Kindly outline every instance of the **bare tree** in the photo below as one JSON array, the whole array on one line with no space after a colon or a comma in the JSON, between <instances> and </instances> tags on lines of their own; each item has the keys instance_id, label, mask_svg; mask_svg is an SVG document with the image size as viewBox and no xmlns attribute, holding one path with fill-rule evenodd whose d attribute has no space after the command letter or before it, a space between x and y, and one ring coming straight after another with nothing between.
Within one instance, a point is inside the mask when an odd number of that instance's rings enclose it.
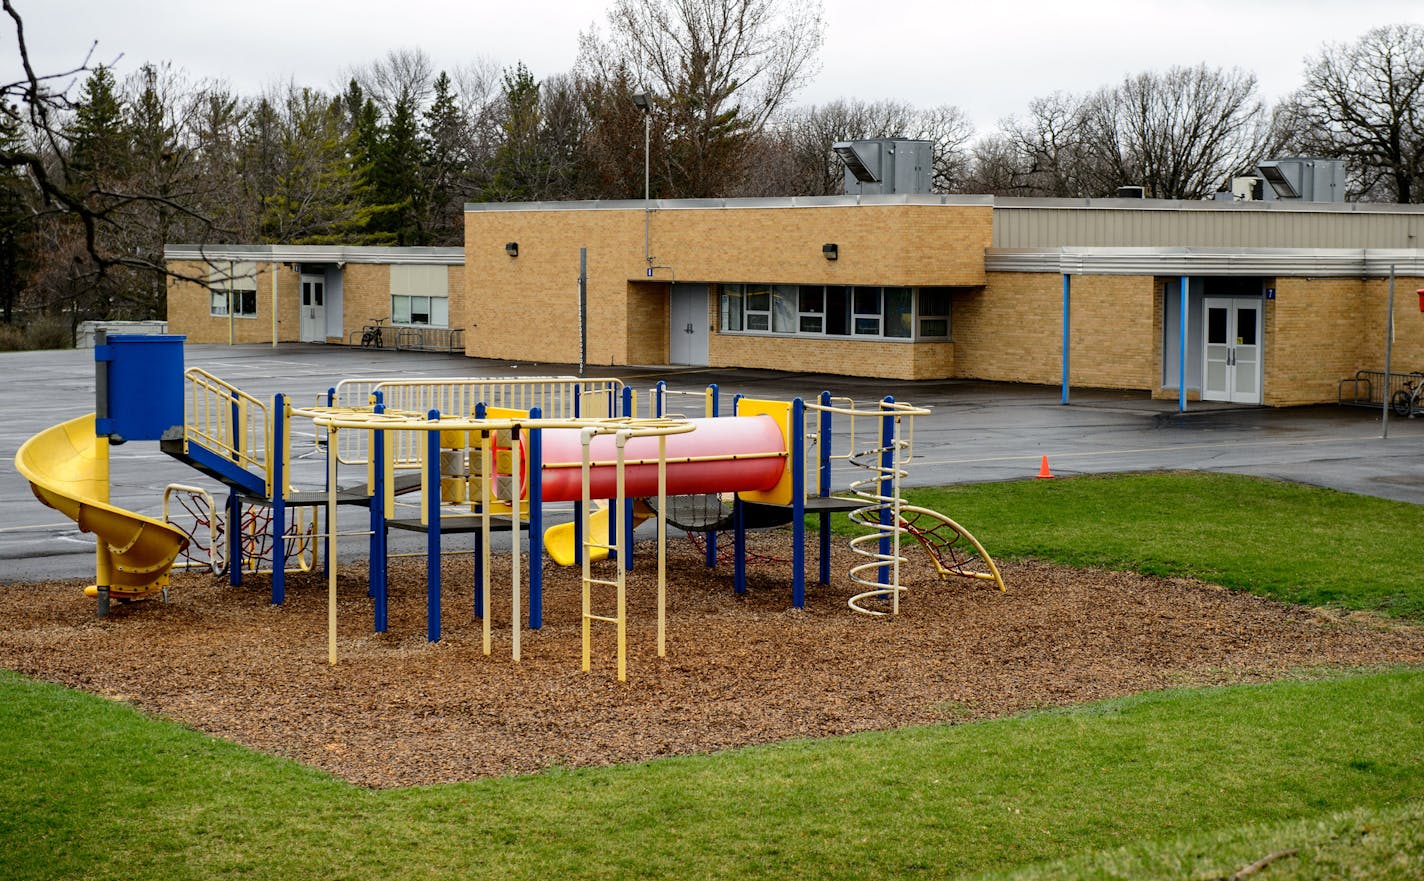
<instances>
[{"instance_id":1,"label":"bare tree","mask_svg":"<svg viewBox=\"0 0 1424 881\"><path fill-rule=\"evenodd\" d=\"M1107 195L1119 185L1141 185L1155 198L1200 199L1215 191L1224 180L1243 165L1258 159L1269 135L1265 108L1258 95L1255 74L1236 68L1226 70L1202 66L1171 68L1162 74L1147 72L1128 78L1116 89L1099 91L1085 106L1088 151L1100 163L1093 169L1110 175L1092 182L1097 195Z\"/></svg>"},{"instance_id":2,"label":"bare tree","mask_svg":"<svg viewBox=\"0 0 1424 881\"><path fill-rule=\"evenodd\" d=\"M1424 27L1408 24L1373 28L1353 43L1327 45L1307 66L1304 86L1292 96L1283 112L1283 125L1291 133L1290 144L1304 154L1348 159L1355 196L1406 203L1424 201Z\"/></svg>"},{"instance_id":3,"label":"bare tree","mask_svg":"<svg viewBox=\"0 0 1424 881\"><path fill-rule=\"evenodd\" d=\"M824 32L819 3L788 0L617 0L609 13L612 54L624 62L640 82L656 93L657 107L669 131L668 170L676 195L694 197L719 195L735 186L740 170L740 152L812 73Z\"/></svg>"},{"instance_id":4,"label":"bare tree","mask_svg":"<svg viewBox=\"0 0 1424 881\"><path fill-rule=\"evenodd\" d=\"M389 50L384 58L351 69L346 79L354 79L376 104L384 118L390 118L396 114L399 105L406 103L418 110L423 109L434 92L435 67L429 55L422 48Z\"/></svg>"}]
</instances>

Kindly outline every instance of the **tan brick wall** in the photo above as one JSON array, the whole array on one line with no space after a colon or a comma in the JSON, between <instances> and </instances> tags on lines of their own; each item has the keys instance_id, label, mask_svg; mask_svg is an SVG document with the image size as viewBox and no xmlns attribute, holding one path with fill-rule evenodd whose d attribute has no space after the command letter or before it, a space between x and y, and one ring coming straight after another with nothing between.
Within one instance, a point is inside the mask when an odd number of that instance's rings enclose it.
<instances>
[{"instance_id":1,"label":"tan brick wall","mask_svg":"<svg viewBox=\"0 0 1424 881\"><path fill-rule=\"evenodd\" d=\"M1365 284L1360 279L1325 279L1279 278L1275 280L1276 299L1265 303L1263 391L1265 404L1276 406L1336 401L1338 380L1354 373L1362 359L1362 347L1364 343Z\"/></svg>"},{"instance_id":2,"label":"tan brick wall","mask_svg":"<svg viewBox=\"0 0 1424 881\"><path fill-rule=\"evenodd\" d=\"M390 267L383 264L361 264L347 263L343 270L343 326L348 340L352 331L357 331L376 318L390 318L391 312Z\"/></svg>"},{"instance_id":3,"label":"tan brick wall","mask_svg":"<svg viewBox=\"0 0 1424 881\"><path fill-rule=\"evenodd\" d=\"M209 290L205 284L170 277L168 284L168 317L170 333L185 335L192 343L271 343L273 334L272 319L272 279L270 263L258 263L256 317L212 316ZM298 276L291 268L278 265L278 341L297 341L299 333L297 300L299 287ZM177 274L205 279L208 275L208 268L200 262L173 261L168 268Z\"/></svg>"},{"instance_id":4,"label":"tan brick wall","mask_svg":"<svg viewBox=\"0 0 1424 881\"><path fill-rule=\"evenodd\" d=\"M1424 289L1424 277L1397 277L1395 281L1394 336L1391 355L1391 369L1395 372L1424 371L1424 312L1419 307L1418 289ZM1366 280L1365 285L1364 303L1361 313L1361 344L1359 348L1357 369L1383 370L1385 356L1385 334L1388 299L1388 278Z\"/></svg>"},{"instance_id":5,"label":"tan brick wall","mask_svg":"<svg viewBox=\"0 0 1424 881\"><path fill-rule=\"evenodd\" d=\"M515 357L568 364L578 356L577 281L580 246L588 248L589 363L612 365L666 360L666 296L644 286L643 212L639 210L475 211L466 214L466 352L472 356ZM702 283L747 282L903 285L975 285L984 283L983 252L992 239L992 209L987 206L844 206L821 208L738 209L670 209L652 213L650 242L658 280ZM797 340L749 337L726 341L715 335L710 344L715 364L727 366L769 366L789 360L786 351L836 351L837 341ZM934 362L949 370L948 344L931 344L925 353L897 352L892 360L906 369L927 370ZM844 359L834 354L830 360L811 363L796 355L797 370L828 370ZM840 259L830 262L822 256L822 244L837 243ZM503 248L508 241L519 242L519 257L510 259ZM790 342L813 344L811 349L784 347Z\"/></svg>"},{"instance_id":6,"label":"tan brick wall","mask_svg":"<svg viewBox=\"0 0 1424 881\"><path fill-rule=\"evenodd\" d=\"M745 367L803 372L817 372L907 380L942 378L948 375L952 365L954 348L952 343L916 343L856 340L852 338L811 338L775 337L735 334L712 336L709 359L713 367Z\"/></svg>"},{"instance_id":7,"label":"tan brick wall","mask_svg":"<svg viewBox=\"0 0 1424 881\"><path fill-rule=\"evenodd\" d=\"M955 345L954 376L963 378L1042 383L1058 382L1061 371L1062 296L1060 275L1039 273L993 273L984 288L955 294L952 303L951 334Z\"/></svg>"}]
</instances>

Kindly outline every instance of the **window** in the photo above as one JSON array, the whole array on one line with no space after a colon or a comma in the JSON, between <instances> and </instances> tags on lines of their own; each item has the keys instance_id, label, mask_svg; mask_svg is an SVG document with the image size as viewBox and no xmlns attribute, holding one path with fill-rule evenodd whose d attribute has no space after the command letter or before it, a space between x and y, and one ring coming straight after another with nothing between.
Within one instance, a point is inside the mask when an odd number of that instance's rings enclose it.
<instances>
[{"instance_id":1,"label":"window","mask_svg":"<svg viewBox=\"0 0 1424 881\"><path fill-rule=\"evenodd\" d=\"M257 317L257 291L256 264L248 261L228 261L213 265L209 275L210 315L218 317Z\"/></svg>"},{"instance_id":2,"label":"window","mask_svg":"<svg viewBox=\"0 0 1424 881\"><path fill-rule=\"evenodd\" d=\"M908 288L886 288L883 295L884 307L883 314L884 318L883 331L885 337L910 339L913 334L913 325L912 306L913 300L912 291Z\"/></svg>"},{"instance_id":3,"label":"window","mask_svg":"<svg viewBox=\"0 0 1424 881\"><path fill-rule=\"evenodd\" d=\"M779 333L795 333L797 329L797 324L799 289L797 285L776 285L773 289L773 331Z\"/></svg>"},{"instance_id":4,"label":"window","mask_svg":"<svg viewBox=\"0 0 1424 881\"><path fill-rule=\"evenodd\" d=\"M948 338L950 322L950 291L944 288L926 288L919 291L919 336L923 338Z\"/></svg>"},{"instance_id":5,"label":"window","mask_svg":"<svg viewBox=\"0 0 1424 881\"><path fill-rule=\"evenodd\" d=\"M721 331L726 332L740 332L744 330L743 315L744 293L745 285L737 284L725 284L720 286L721 292Z\"/></svg>"},{"instance_id":6,"label":"window","mask_svg":"<svg viewBox=\"0 0 1424 881\"><path fill-rule=\"evenodd\" d=\"M720 288L721 333L770 333L799 336L850 336L897 340L949 338L950 289L901 287L722 283Z\"/></svg>"},{"instance_id":7,"label":"window","mask_svg":"<svg viewBox=\"0 0 1424 881\"><path fill-rule=\"evenodd\" d=\"M443 265L395 265L390 267L391 277L391 320L393 325L410 325L440 327L448 327L448 269Z\"/></svg>"},{"instance_id":8,"label":"window","mask_svg":"<svg viewBox=\"0 0 1424 881\"><path fill-rule=\"evenodd\" d=\"M745 292L745 331L769 331L771 327L771 302L772 298L770 286L762 285L747 285Z\"/></svg>"},{"instance_id":9,"label":"window","mask_svg":"<svg viewBox=\"0 0 1424 881\"><path fill-rule=\"evenodd\" d=\"M799 293L798 332L805 334L819 334L823 332L825 315L825 289L820 286L802 286Z\"/></svg>"},{"instance_id":10,"label":"window","mask_svg":"<svg viewBox=\"0 0 1424 881\"><path fill-rule=\"evenodd\" d=\"M879 336L881 329L881 289L877 287L855 287L853 291L853 326L855 335Z\"/></svg>"}]
</instances>

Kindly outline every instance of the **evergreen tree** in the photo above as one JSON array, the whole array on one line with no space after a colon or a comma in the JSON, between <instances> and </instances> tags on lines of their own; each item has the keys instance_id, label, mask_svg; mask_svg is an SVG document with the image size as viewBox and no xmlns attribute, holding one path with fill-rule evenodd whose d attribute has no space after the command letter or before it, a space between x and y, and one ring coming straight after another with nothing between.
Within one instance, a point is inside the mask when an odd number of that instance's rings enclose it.
<instances>
[{"instance_id":1,"label":"evergreen tree","mask_svg":"<svg viewBox=\"0 0 1424 881\"><path fill-rule=\"evenodd\" d=\"M426 188L423 224L433 245L458 246L463 240L463 203L470 194L468 177L471 167L469 140L471 135L468 122L462 113L451 79L442 71L434 82L434 97L424 116L421 135L422 170Z\"/></svg>"},{"instance_id":2,"label":"evergreen tree","mask_svg":"<svg viewBox=\"0 0 1424 881\"><path fill-rule=\"evenodd\" d=\"M402 95L395 101L390 118L380 131L371 178L371 196L375 212L371 230L389 237L398 245L407 246L428 244L428 235L423 225L426 183L421 173L421 151L414 99L411 95Z\"/></svg>"},{"instance_id":3,"label":"evergreen tree","mask_svg":"<svg viewBox=\"0 0 1424 881\"><path fill-rule=\"evenodd\" d=\"M127 177L129 152L129 145L125 128L125 108L118 93L116 81L109 68L101 66L94 69L83 85L72 122L66 133L70 145L69 168L71 177L75 182L92 186L102 186Z\"/></svg>"}]
</instances>

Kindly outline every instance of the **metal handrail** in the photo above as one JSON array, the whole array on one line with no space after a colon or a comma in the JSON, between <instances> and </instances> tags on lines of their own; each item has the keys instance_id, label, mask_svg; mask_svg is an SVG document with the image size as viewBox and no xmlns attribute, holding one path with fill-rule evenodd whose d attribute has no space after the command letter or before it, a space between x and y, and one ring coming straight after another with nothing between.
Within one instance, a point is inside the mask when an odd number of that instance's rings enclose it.
<instances>
[{"instance_id":1,"label":"metal handrail","mask_svg":"<svg viewBox=\"0 0 1424 881\"><path fill-rule=\"evenodd\" d=\"M188 402L185 415L185 438L227 458L243 469L260 473L264 479L270 494L272 482L271 440L272 424L266 404L235 386L200 368L189 368L185 373L188 392Z\"/></svg>"}]
</instances>

